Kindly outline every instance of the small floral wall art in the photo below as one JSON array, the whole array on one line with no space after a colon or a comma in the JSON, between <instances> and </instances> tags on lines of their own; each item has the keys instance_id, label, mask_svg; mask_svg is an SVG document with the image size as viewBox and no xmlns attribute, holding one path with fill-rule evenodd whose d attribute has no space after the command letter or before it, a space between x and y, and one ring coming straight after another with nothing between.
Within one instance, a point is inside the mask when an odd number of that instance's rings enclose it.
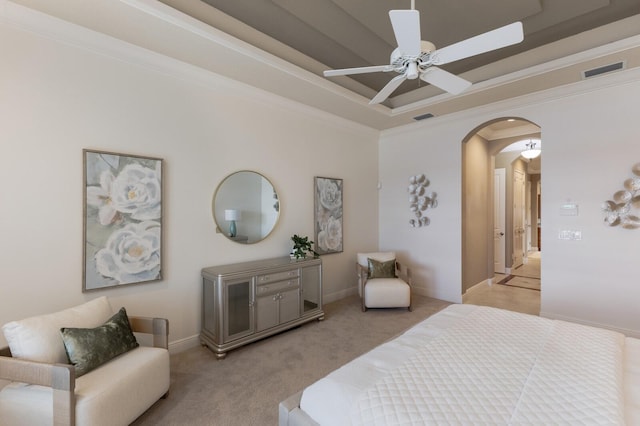
<instances>
[{"instance_id":1,"label":"small floral wall art","mask_svg":"<svg viewBox=\"0 0 640 426\"><path fill-rule=\"evenodd\" d=\"M84 245L83 268L83 291L88 291L123 285L160 280L162 276L162 159L88 150L84 149L83 153L84 159Z\"/></svg>"},{"instance_id":2,"label":"small floral wall art","mask_svg":"<svg viewBox=\"0 0 640 426\"><path fill-rule=\"evenodd\" d=\"M315 249L318 254L338 253L343 251L343 233L342 229L343 223L343 183L342 179L329 178L323 177L314 177L315 189L314 210L315 238Z\"/></svg>"},{"instance_id":3,"label":"small floral wall art","mask_svg":"<svg viewBox=\"0 0 640 426\"><path fill-rule=\"evenodd\" d=\"M602 208L605 216L604 220L606 224L613 227L619 225L623 228L628 229L640 229L640 214L637 209L640 209L640 163L636 163L631 169L633 176L625 180L623 183L624 188L614 193L612 199L604 202Z\"/></svg>"}]
</instances>

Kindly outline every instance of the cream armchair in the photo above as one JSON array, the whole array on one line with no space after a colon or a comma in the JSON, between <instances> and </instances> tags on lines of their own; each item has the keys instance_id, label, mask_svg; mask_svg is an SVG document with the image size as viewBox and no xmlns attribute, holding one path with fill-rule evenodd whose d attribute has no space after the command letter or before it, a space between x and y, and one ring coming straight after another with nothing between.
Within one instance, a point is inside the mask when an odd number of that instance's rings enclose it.
<instances>
[{"instance_id":1,"label":"cream armchair","mask_svg":"<svg viewBox=\"0 0 640 426\"><path fill-rule=\"evenodd\" d=\"M6 324L2 327L10 347L0 349L0 425L127 425L131 423L159 399L168 395L169 387L168 320L161 318L152 318L128 316L132 332L151 335L147 343L153 346L139 346L113 358L80 377L76 377L76 367L59 360L60 352L65 350L60 331L60 327L74 327L90 329L101 325L114 314L105 296L67 310Z\"/></svg>"},{"instance_id":2,"label":"cream armchair","mask_svg":"<svg viewBox=\"0 0 640 426\"><path fill-rule=\"evenodd\" d=\"M358 253L356 264L359 294L361 298L363 312L370 308L391 308L406 307L411 312L411 270L397 262L395 252L372 252L370 253Z\"/></svg>"}]
</instances>

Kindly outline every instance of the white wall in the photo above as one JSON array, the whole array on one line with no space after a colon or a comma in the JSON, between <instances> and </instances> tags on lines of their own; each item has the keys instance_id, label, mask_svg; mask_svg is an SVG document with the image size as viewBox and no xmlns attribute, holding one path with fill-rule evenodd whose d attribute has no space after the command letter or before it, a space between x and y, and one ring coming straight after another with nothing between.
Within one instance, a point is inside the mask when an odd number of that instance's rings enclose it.
<instances>
[{"instance_id":1,"label":"white wall","mask_svg":"<svg viewBox=\"0 0 640 426\"><path fill-rule=\"evenodd\" d=\"M631 168L640 161L640 123L637 113L640 109L640 78L634 82L562 100L541 109L540 119L545 146L545 152L542 167L542 208L543 276L542 310L549 315L564 318L578 318L592 323L608 325L640 334L640 318L637 313L640 290L637 269L640 246L640 230L630 230L604 225L601 206L605 200L610 200L616 191L623 189L623 182L633 176ZM582 230L582 241L558 241L558 232L563 229ZM562 216L559 207L568 200L579 205L579 216Z\"/></svg>"},{"instance_id":2,"label":"white wall","mask_svg":"<svg viewBox=\"0 0 640 426\"><path fill-rule=\"evenodd\" d=\"M313 235L313 176L344 178L344 253L323 256L325 301L334 300L356 290L353 269L356 250L377 248L377 132L210 74L189 78L194 68L47 17L29 22L36 33L24 31L0 19L0 142L2 146L0 177L0 323L66 308L102 295L109 295L114 308L125 305L132 314L164 316L172 322L170 340L175 347L197 343L201 311L201 267L288 255L293 234ZM164 158L164 276L163 281L82 293L82 148ZM211 213L211 198L219 182L232 171L254 169L269 178L280 194L281 214L276 230L263 242L250 245L235 244L216 232ZM90 51L83 42L92 39L109 48L104 51ZM42 26L50 34L62 34L64 43L36 34ZM155 63L153 70L128 59L140 56Z\"/></svg>"},{"instance_id":3,"label":"white wall","mask_svg":"<svg viewBox=\"0 0 640 426\"><path fill-rule=\"evenodd\" d=\"M597 78L561 89L520 98L386 132L380 138L380 178L384 185L380 197L380 245L382 249L397 249L411 259L417 273L413 277L419 292L457 303L461 299L460 248L461 210L461 140L485 121L506 116L522 117L540 125L544 142L544 160L542 164L542 242L542 315L615 328L640 336L640 317L636 314L640 292L636 265L640 246L640 231L604 226L601 204L622 188L623 181L632 176L631 168L640 161L640 121L637 116L640 106L640 71L631 70ZM406 181L415 172L425 173L439 195L439 206L430 212L431 226L411 230L407 225ZM560 216L560 205L568 200L579 204L579 216ZM562 229L581 230L582 241L559 241L558 232Z\"/></svg>"},{"instance_id":4,"label":"white wall","mask_svg":"<svg viewBox=\"0 0 640 426\"><path fill-rule=\"evenodd\" d=\"M379 197L380 250L395 250L403 261L412 267L414 291L437 298L461 303L461 142L467 134L463 126L438 125L433 126L410 126L382 133L380 144L379 174L382 186ZM437 193L438 205L435 209L427 209L426 214L430 221L430 226L412 229L409 225L410 214L407 188L410 176L423 173L431 181L428 189Z\"/></svg>"}]
</instances>

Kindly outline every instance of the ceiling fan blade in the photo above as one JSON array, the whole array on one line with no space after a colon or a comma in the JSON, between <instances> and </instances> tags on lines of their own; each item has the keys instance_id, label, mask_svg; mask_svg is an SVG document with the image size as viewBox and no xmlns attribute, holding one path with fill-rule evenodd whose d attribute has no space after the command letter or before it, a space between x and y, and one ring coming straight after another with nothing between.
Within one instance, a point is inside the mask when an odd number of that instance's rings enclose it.
<instances>
[{"instance_id":1,"label":"ceiling fan blade","mask_svg":"<svg viewBox=\"0 0 640 426\"><path fill-rule=\"evenodd\" d=\"M403 74L395 77L386 84L376 95L369 103L371 105L380 103L387 99L390 94L405 80L406 80L406 76Z\"/></svg>"},{"instance_id":2,"label":"ceiling fan blade","mask_svg":"<svg viewBox=\"0 0 640 426\"><path fill-rule=\"evenodd\" d=\"M419 56L421 52L421 40L419 14L418 10L390 10L389 14L397 43L400 51L403 55L410 56Z\"/></svg>"},{"instance_id":3,"label":"ceiling fan blade","mask_svg":"<svg viewBox=\"0 0 640 426\"><path fill-rule=\"evenodd\" d=\"M516 22L505 26L476 36L445 47L434 52L434 59L433 63L437 65L442 65L493 50L521 42L524 39L522 22Z\"/></svg>"},{"instance_id":4,"label":"ceiling fan blade","mask_svg":"<svg viewBox=\"0 0 640 426\"><path fill-rule=\"evenodd\" d=\"M346 75L367 73L376 72L386 72L394 70L390 65L382 65L378 66L360 67L343 69L329 70L324 71L323 73L325 77L339 76Z\"/></svg>"},{"instance_id":5,"label":"ceiling fan blade","mask_svg":"<svg viewBox=\"0 0 640 426\"><path fill-rule=\"evenodd\" d=\"M460 93L472 85L472 83L453 74L434 66L430 66L426 71L421 74L420 78L424 81L448 92L455 95Z\"/></svg>"}]
</instances>

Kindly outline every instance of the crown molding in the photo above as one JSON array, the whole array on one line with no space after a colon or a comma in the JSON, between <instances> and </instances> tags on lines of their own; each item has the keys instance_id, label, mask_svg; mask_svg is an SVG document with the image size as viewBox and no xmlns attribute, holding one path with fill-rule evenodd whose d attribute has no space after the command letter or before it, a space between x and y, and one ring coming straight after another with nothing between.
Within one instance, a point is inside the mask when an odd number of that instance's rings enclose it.
<instances>
[{"instance_id":1,"label":"crown molding","mask_svg":"<svg viewBox=\"0 0 640 426\"><path fill-rule=\"evenodd\" d=\"M478 107L472 108L427 120L393 128L381 131L381 137L397 135L415 131L419 129L443 125L448 125L452 123L480 116L491 116L482 120L484 121L503 116L514 117L514 110L555 101L564 98L577 96L611 87L640 82L640 67L627 70L620 71L586 80L582 80L556 88L549 89L496 102Z\"/></svg>"}]
</instances>

